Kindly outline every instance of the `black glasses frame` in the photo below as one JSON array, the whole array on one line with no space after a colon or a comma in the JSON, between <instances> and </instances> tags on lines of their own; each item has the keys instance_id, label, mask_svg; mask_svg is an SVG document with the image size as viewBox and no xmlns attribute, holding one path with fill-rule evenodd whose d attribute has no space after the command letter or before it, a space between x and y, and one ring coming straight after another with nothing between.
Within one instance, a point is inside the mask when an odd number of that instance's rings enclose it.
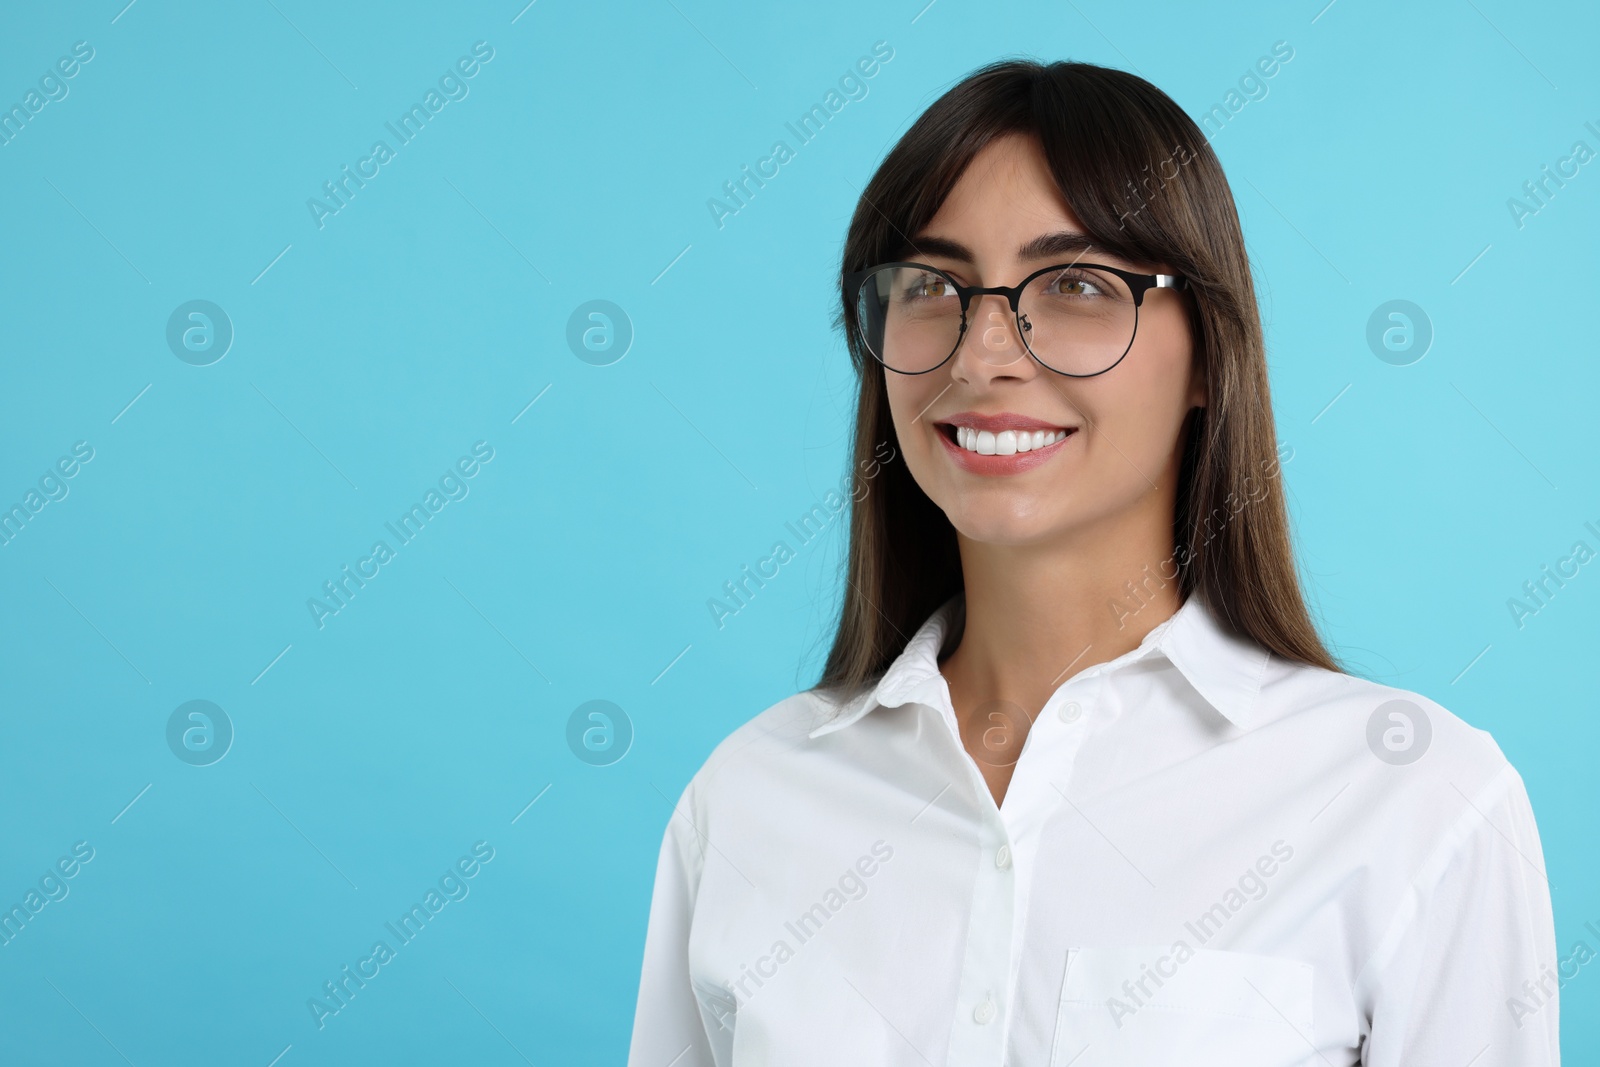
<instances>
[{"instance_id":1,"label":"black glasses frame","mask_svg":"<svg viewBox=\"0 0 1600 1067\"><path fill-rule=\"evenodd\" d=\"M1014 286L968 286L958 282L943 270L919 262L893 261L843 275L844 295L848 307L858 309L859 290L868 277L889 267L909 267L929 272L946 280L958 294L961 306L961 321L956 340L949 353L935 365L923 371L902 371L890 366L881 359L863 336L863 345L880 365L897 373L913 376L932 372L945 365L960 347L968 327L968 312L973 298L983 295L1001 295L1007 298L1020 337L1029 356L1046 369L1058 375L1079 378L1098 376L1116 367L1131 349L1138 327L1138 313L1146 293L1153 288L1188 289L1190 284L1185 276L1176 274L1142 274L1102 264L1078 262L1056 264L1036 270ZM1110 273L1122 279L1129 287L1135 308L1134 330L1124 351L1107 368L1088 374L1074 374L1053 368L1034 352L1028 342L1028 335L1031 330L1020 310L1020 297L1030 283L1041 275L1070 268L1091 269ZM863 325L858 321L858 332Z\"/></svg>"}]
</instances>

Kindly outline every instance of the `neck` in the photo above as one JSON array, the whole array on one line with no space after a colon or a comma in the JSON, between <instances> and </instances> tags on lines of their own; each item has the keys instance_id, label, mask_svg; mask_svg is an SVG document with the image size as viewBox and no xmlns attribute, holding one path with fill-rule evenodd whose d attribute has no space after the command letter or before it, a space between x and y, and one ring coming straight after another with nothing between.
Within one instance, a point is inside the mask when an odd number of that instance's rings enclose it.
<instances>
[{"instance_id":1,"label":"neck","mask_svg":"<svg viewBox=\"0 0 1600 1067\"><path fill-rule=\"evenodd\" d=\"M1153 628L1172 616L1183 603L1176 573L1169 512L1167 522L1152 521L1149 515L1126 514L1092 529L1080 530L1064 541L1024 546L987 544L958 538L965 589L965 624L959 646L941 666L958 714L991 700L1008 700L1035 716L1052 693L1078 672L1133 650Z\"/></svg>"}]
</instances>

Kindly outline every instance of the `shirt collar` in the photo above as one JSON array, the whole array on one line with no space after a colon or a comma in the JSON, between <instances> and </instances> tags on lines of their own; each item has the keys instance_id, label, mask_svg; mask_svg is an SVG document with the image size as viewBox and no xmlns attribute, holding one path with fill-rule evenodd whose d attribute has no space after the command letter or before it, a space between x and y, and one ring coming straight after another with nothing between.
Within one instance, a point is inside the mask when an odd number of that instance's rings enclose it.
<instances>
[{"instance_id":1,"label":"shirt collar","mask_svg":"<svg viewBox=\"0 0 1600 1067\"><path fill-rule=\"evenodd\" d=\"M1174 614L1152 629L1134 650L1085 670L1104 672L1153 654L1163 655L1210 705L1234 725L1246 730L1257 722L1259 686L1271 653L1253 640L1228 630L1199 592L1190 595ZM813 739L848 726L878 707L895 707L911 702L935 704L934 691L945 684L938 668L938 657L952 622L964 605L960 592L948 600L923 623L879 680L839 706L836 716L809 732Z\"/></svg>"}]
</instances>

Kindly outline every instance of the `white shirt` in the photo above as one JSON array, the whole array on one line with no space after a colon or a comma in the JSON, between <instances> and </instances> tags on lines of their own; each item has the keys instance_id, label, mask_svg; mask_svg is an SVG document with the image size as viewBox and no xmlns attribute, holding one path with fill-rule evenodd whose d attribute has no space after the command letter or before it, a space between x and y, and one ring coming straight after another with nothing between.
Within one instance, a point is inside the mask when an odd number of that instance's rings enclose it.
<instances>
[{"instance_id":1,"label":"white shirt","mask_svg":"<svg viewBox=\"0 0 1600 1067\"><path fill-rule=\"evenodd\" d=\"M1034 720L999 808L960 736L938 657L960 599L951 599L920 628L879 682L840 706L805 691L768 708L720 743L686 787L667 826L655 876L629 1067L904 1065L908 1067L1135 1067L1181 1063L1191 1067L1417 1067L1545 1067L1558 1064L1555 935L1540 843L1523 782L1491 739L1423 695L1286 661L1225 629L1196 595L1128 653L1080 671L1057 689Z\"/></svg>"}]
</instances>

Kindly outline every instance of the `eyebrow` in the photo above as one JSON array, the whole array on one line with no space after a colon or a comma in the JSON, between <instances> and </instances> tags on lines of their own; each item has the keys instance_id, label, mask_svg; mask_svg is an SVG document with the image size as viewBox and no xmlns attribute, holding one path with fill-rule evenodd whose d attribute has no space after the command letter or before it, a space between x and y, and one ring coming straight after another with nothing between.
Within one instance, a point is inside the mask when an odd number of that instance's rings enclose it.
<instances>
[{"instance_id":1,"label":"eyebrow","mask_svg":"<svg viewBox=\"0 0 1600 1067\"><path fill-rule=\"evenodd\" d=\"M1089 236L1075 231L1058 231L1040 235L1025 243L1017 249L1017 258L1023 260L1050 258L1064 255L1075 256L1098 249L1104 255L1115 255L1097 246ZM969 264L976 263L976 258L970 249L957 241L932 235L924 235L913 239L909 243L911 250L919 254L941 256Z\"/></svg>"}]
</instances>

